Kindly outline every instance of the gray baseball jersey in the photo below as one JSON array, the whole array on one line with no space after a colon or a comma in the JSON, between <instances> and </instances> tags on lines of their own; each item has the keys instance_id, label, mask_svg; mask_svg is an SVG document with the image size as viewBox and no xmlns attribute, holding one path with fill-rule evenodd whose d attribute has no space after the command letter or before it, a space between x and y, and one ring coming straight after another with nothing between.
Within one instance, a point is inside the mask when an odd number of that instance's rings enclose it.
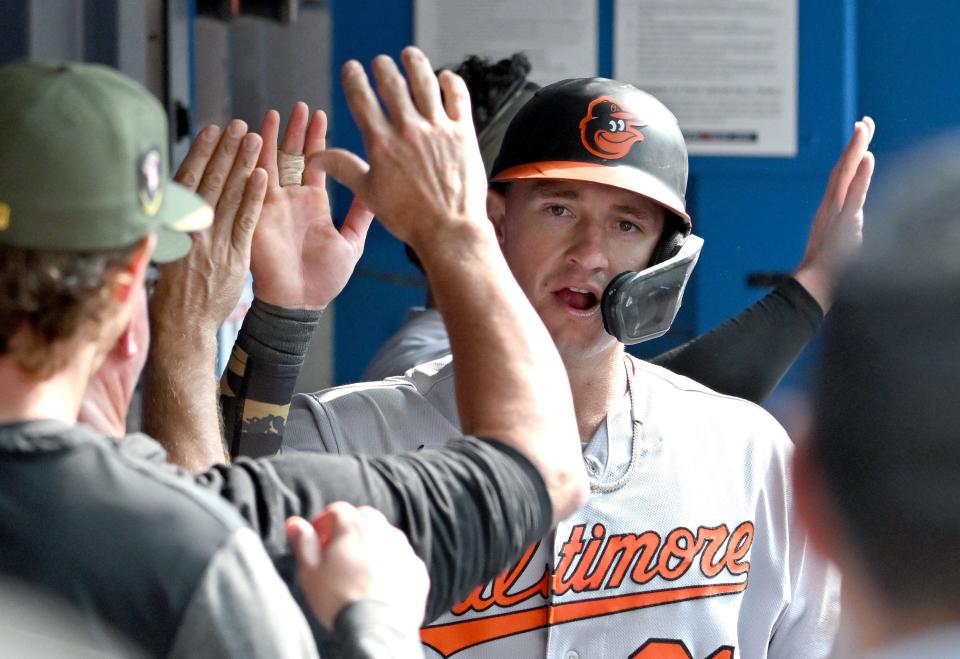
<instances>
[{"instance_id":1,"label":"gray baseball jersey","mask_svg":"<svg viewBox=\"0 0 960 659\"><path fill-rule=\"evenodd\" d=\"M593 490L586 506L522 556L516 566L491 583L476 589L460 604L422 630L422 639L432 656L482 657L649 658L820 657L829 653L837 622L839 581L835 571L814 555L794 516L789 465L792 446L784 431L766 412L752 403L720 394L656 366L627 357L629 391L610 412L583 454ZM350 385L295 398L284 436L284 449L371 453L392 452L436 445L459 434L451 363L441 359L384 382Z\"/></svg>"}]
</instances>

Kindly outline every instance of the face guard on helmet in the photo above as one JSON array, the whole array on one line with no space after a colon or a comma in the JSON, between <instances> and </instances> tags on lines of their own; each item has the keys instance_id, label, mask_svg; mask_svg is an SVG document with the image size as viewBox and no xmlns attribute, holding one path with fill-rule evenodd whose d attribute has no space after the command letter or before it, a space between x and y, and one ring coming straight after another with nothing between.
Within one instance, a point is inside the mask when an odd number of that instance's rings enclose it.
<instances>
[{"instance_id":1,"label":"face guard on helmet","mask_svg":"<svg viewBox=\"0 0 960 659\"><path fill-rule=\"evenodd\" d=\"M656 98L628 84L600 78L565 80L540 89L511 121L491 173L490 181L503 182L531 179L552 179L594 182L631 191L652 200L666 210L664 232L647 269L622 273L611 281L602 295L601 306L605 330L627 345L658 337L668 330L679 309L685 287L698 258L703 240L690 235L692 223L684 205L688 163L686 147L675 116Z\"/></svg>"}]
</instances>

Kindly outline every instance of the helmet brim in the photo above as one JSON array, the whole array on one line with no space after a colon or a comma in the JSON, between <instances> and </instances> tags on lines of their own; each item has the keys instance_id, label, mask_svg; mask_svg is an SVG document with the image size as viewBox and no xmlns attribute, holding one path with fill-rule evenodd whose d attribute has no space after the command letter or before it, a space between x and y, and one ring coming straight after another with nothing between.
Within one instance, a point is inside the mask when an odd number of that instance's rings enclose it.
<instances>
[{"instance_id":1,"label":"helmet brim","mask_svg":"<svg viewBox=\"0 0 960 659\"><path fill-rule=\"evenodd\" d=\"M505 182L521 180L563 180L591 182L615 187L639 194L662 206L685 222L687 231L692 225L691 219L684 209L684 203L671 188L660 180L635 167L571 161L541 161L512 167L500 172L491 179L495 182Z\"/></svg>"}]
</instances>

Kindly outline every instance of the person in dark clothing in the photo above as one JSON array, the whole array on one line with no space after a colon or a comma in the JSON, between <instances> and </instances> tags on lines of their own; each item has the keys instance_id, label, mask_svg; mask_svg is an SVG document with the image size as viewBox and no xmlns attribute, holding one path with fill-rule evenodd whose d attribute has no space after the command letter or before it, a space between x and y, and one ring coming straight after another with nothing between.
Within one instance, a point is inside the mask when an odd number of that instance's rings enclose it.
<instances>
[{"instance_id":1,"label":"person in dark clothing","mask_svg":"<svg viewBox=\"0 0 960 659\"><path fill-rule=\"evenodd\" d=\"M817 546L838 565L843 575L845 608L851 632L847 656L892 659L960 656L960 567L956 559L960 536L960 417L955 410L960 379L960 260L956 257L960 243L960 135L954 131L914 150L890 171L888 192L875 206L861 256L845 271L819 355L811 432L795 455L796 493L800 514Z\"/></svg>"},{"instance_id":2,"label":"person in dark clothing","mask_svg":"<svg viewBox=\"0 0 960 659\"><path fill-rule=\"evenodd\" d=\"M425 246L430 268L452 284L441 305L464 326L452 332L454 351L477 364L462 411L473 435L436 450L382 459L342 458L243 460L194 475L168 463L163 448L143 434L120 438L124 403L128 404L147 340L145 273L150 259L168 263L151 306L182 323L173 340L212 362L212 331L236 300L197 298L200 290L239 294L261 208L273 192L267 172L255 168L262 140L235 121L221 137L214 128L198 140L178 176L184 187L167 180L166 120L161 106L138 84L103 66L76 64L19 63L0 70L0 142L0 390L0 574L64 599L96 628L111 628L135 640L150 656L314 656L317 650L306 621L271 562L292 582L294 555L285 538L294 540L308 600L334 634L323 655L371 656L387 645L402 657L419 655L416 631L425 571L432 583L425 611L436 613L509 564L530 540L578 507L585 497L572 405L559 358L508 272L481 210L463 201L482 194L485 181L478 167L457 174L469 185L406 207L413 196L403 177L446 173L449 163L408 155L402 167L373 151L368 173L382 183L370 201L390 228L417 245L438 231L459 251L457 258ZM461 81L451 74L442 83L457 100L424 118L458 163L478 161ZM422 53L406 53L414 94L440 96ZM487 319L479 305L452 293L466 281L506 310L496 319ZM485 368L482 355L504 358L518 350L526 357L530 374ZM380 133L394 154L425 136L393 129L385 120ZM406 573L411 591L377 581L376 561ZM355 61L344 80L349 94L374 98ZM534 373L559 381L549 398L533 385ZM467 327L485 326L489 340L476 348L467 339ZM515 405L542 410L536 419L503 416ZM117 430L106 434L76 422L82 406L86 417ZM382 93L387 103L411 102L406 87ZM290 516L319 517L320 538ZM385 529L388 521L405 533L410 545ZM479 279L464 266L464 256L485 273ZM82 400L94 373L92 396ZM211 332L194 334L190 322Z\"/></svg>"}]
</instances>

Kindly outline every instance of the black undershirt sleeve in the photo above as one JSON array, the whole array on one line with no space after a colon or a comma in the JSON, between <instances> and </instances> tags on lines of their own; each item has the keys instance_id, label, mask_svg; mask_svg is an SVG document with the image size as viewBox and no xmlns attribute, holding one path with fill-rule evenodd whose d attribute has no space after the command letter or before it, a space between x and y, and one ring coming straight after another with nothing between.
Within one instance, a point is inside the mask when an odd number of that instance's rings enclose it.
<instances>
[{"instance_id":1,"label":"black undershirt sleeve","mask_svg":"<svg viewBox=\"0 0 960 659\"><path fill-rule=\"evenodd\" d=\"M199 484L229 500L262 538L268 552L288 581L291 575L282 567L291 560L283 523L291 514L311 518L333 501L377 507L391 523L406 533L416 553L426 562L431 581L426 620L434 619L468 594L470 590L500 574L531 544L542 537L550 528L552 508L545 484L538 471L521 453L497 440L466 438L451 441L442 447L411 453L372 457L319 454L299 454L257 459L240 458L231 466L220 465L195 478Z\"/></svg>"},{"instance_id":2,"label":"black undershirt sleeve","mask_svg":"<svg viewBox=\"0 0 960 659\"><path fill-rule=\"evenodd\" d=\"M709 332L651 360L654 363L691 378L719 392L760 403L768 397L821 325L824 315L818 303L797 281L791 278L749 308Z\"/></svg>"}]
</instances>

